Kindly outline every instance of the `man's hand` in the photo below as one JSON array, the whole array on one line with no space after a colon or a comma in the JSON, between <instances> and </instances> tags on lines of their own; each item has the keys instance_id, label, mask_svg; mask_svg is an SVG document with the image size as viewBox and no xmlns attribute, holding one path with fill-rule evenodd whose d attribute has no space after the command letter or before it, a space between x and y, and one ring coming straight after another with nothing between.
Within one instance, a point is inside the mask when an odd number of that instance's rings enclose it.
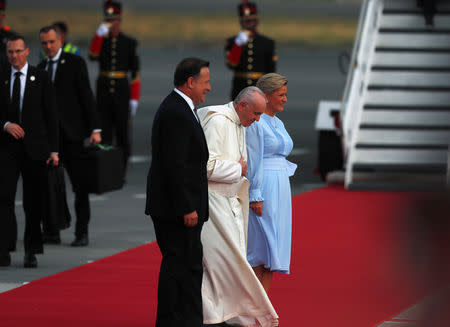
<instances>
[{"instance_id":1,"label":"man's hand","mask_svg":"<svg viewBox=\"0 0 450 327\"><path fill-rule=\"evenodd\" d=\"M102 139L100 133L101 132L92 132L91 136L90 137L90 143L93 144L98 144L100 143Z\"/></svg>"},{"instance_id":2,"label":"man's hand","mask_svg":"<svg viewBox=\"0 0 450 327\"><path fill-rule=\"evenodd\" d=\"M139 102L136 100L131 99L129 102L129 104L130 116L133 117L137 114L136 113L138 105Z\"/></svg>"},{"instance_id":3,"label":"man's hand","mask_svg":"<svg viewBox=\"0 0 450 327\"><path fill-rule=\"evenodd\" d=\"M263 202L261 201L256 202L256 201L254 202L250 202L250 207L253 212L258 216L262 216L262 214Z\"/></svg>"},{"instance_id":4,"label":"man's hand","mask_svg":"<svg viewBox=\"0 0 450 327\"><path fill-rule=\"evenodd\" d=\"M53 165L54 166L58 166L59 162L59 157L57 153L51 153L49 158L47 159L46 163L48 166L51 162Z\"/></svg>"},{"instance_id":5,"label":"man's hand","mask_svg":"<svg viewBox=\"0 0 450 327\"><path fill-rule=\"evenodd\" d=\"M101 23L98 28L96 32L96 34L100 37L104 37L108 35L109 34L110 26L110 25L105 23Z\"/></svg>"},{"instance_id":6,"label":"man's hand","mask_svg":"<svg viewBox=\"0 0 450 327\"><path fill-rule=\"evenodd\" d=\"M197 225L198 221L198 216L196 211L193 212L188 214L186 214L183 216L184 220L184 225L187 227L193 227Z\"/></svg>"},{"instance_id":7,"label":"man's hand","mask_svg":"<svg viewBox=\"0 0 450 327\"><path fill-rule=\"evenodd\" d=\"M242 168L242 171L241 176L244 176L244 178L247 174L247 168L248 166L246 161L244 161L244 157L243 159L242 155L239 161L240 164Z\"/></svg>"},{"instance_id":8,"label":"man's hand","mask_svg":"<svg viewBox=\"0 0 450 327\"><path fill-rule=\"evenodd\" d=\"M242 31L236 36L235 41L236 44L241 47L242 46L247 43L248 43L249 37L249 32L245 30L243 31Z\"/></svg>"},{"instance_id":9,"label":"man's hand","mask_svg":"<svg viewBox=\"0 0 450 327\"><path fill-rule=\"evenodd\" d=\"M5 128L5 131L11 135L17 140L23 138L25 134L24 130L22 129L20 125L13 123L8 123Z\"/></svg>"}]
</instances>

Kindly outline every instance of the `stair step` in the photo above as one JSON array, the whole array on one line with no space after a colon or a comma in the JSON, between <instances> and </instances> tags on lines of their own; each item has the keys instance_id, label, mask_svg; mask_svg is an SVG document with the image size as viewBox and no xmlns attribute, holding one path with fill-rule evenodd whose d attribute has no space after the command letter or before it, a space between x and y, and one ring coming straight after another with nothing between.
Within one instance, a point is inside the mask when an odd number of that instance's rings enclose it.
<instances>
[{"instance_id":1,"label":"stair step","mask_svg":"<svg viewBox=\"0 0 450 327\"><path fill-rule=\"evenodd\" d=\"M360 164L363 165L384 165L401 166L410 165L414 167L424 166L426 167L436 165L440 167L447 167L448 150L446 149L437 150L407 149L358 149L352 148L354 165Z\"/></svg>"},{"instance_id":2,"label":"stair step","mask_svg":"<svg viewBox=\"0 0 450 327\"><path fill-rule=\"evenodd\" d=\"M375 90L398 91L417 91L438 92L450 92L450 86L440 86L436 85L436 86L432 85L428 86L403 85L399 85L385 84L387 85L379 84L373 84L368 86L368 90L371 91Z\"/></svg>"},{"instance_id":3,"label":"stair step","mask_svg":"<svg viewBox=\"0 0 450 327\"><path fill-rule=\"evenodd\" d=\"M383 28L400 28L417 29L421 29L425 28L425 21L423 16L420 12L413 15L409 14L389 14L381 16L380 27ZM435 14L434 19L434 26L432 30L446 29L450 28L450 21L448 15Z\"/></svg>"},{"instance_id":4,"label":"stair step","mask_svg":"<svg viewBox=\"0 0 450 327\"><path fill-rule=\"evenodd\" d=\"M431 68L450 67L450 50L448 53L432 52L412 52L390 51L384 50L382 51L377 51L374 56L374 59L372 64L373 66L388 67L406 67L410 68L414 67Z\"/></svg>"},{"instance_id":5,"label":"stair step","mask_svg":"<svg viewBox=\"0 0 450 327\"><path fill-rule=\"evenodd\" d=\"M438 131L432 130L405 130L383 129L373 128L375 129L359 129L357 136L357 144L376 145L382 144L387 145L406 145L404 146L413 145L434 145L449 146L450 142L450 130L445 131L439 130Z\"/></svg>"},{"instance_id":6,"label":"stair step","mask_svg":"<svg viewBox=\"0 0 450 327\"><path fill-rule=\"evenodd\" d=\"M416 27L406 27L386 28L380 27L378 31L379 31L380 34L399 33L406 34L416 34L433 35L446 34L450 34L450 27L448 28L439 28L441 29L434 28L432 29L426 28L424 24L422 28L422 26ZM447 19L449 18L448 16Z\"/></svg>"},{"instance_id":7,"label":"stair step","mask_svg":"<svg viewBox=\"0 0 450 327\"><path fill-rule=\"evenodd\" d=\"M395 10L408 9L415 10L421 12L421 9L417 7L416 0L386 0L388 1L384 1L384 6L385 10ZM438 11L448 9L446 10L450 10L450 4L449 2L444 0L445 1L437 1L436 3L436 7Z\"/></svg>"},{"instance_id":8,"label":"stair step","mask_svg":"<svg viewBox=\"0 0 450 327\"><path fill-rule=\"evenodd\" d=\"M397 143L399 144L394 143L384 144L379 142L377 143L366 143L358 142L355 146L356 149L393 149L416 150L444 150L444 151L448 149L448 143L442 144L434 144L430 143L424 144L409 144Z\"/></svg>"},{"instance_id":9,"label":"stair step","mask_svg":"<svg viewBox=\"0 0 450 327\"><path fill-rule=\"evenodd\" d=\"M435 111L450 111L450 106L442 105L429 105L425 106L421 105L422 106L412 105L391 105L371 104L368 104L364 105L364 110L374 110L372 111L380 110L403 111L428 111L426 110Z\"/></svg>"},{"instance_id":10,"label":"stair step","mask_svg":"<svg viewBox=\"0 0 450 327\"><path fill-rule=\"evenodd\" d=\"M448 49L450 45L450 34L439 34L417 33L412 34L410 33L380 33L376 41L376 47L390 47L412 49L416 48L443 49Z\"/></svg>"},{"instance_id":11,"label":"stair step","mask_svg":"<svg viewBox=\"0 0 450 327\"><path fill-rule=\"evenodd\" d=\"M441 126L446 126L450 128L450 112L440 111L422 111L402 112L386 110L379 110L377 111L364 111L361 120L361 124L382 125L387 126L391 125L418 126L430 127Z\"/></svg>"},{"instance_id":12,"label":"stair step","mask_svg":"<svg viewBox=\"0 0 450 327\"><path fill-rule=\"evenodd\" d=\"M446 104L450 104L450 92L437 92L415 91L372 90L368 90L366 95L365 102L366 105L390 105L394 106L398 105L409 106L430 106Z\"/></svg>"},{"instance_id":13,"label":"stair step","mask_svg":"<svg viewBox=\"0 0 450 327\"><path fill-rule=\"evenodd\" d=\"M401 66L377 65L373 65L371 68L371 72L388 73L390 72L395 73L418 73L425 76L426 74L439 73L450 73L450 66L440 66L430 67L425 65L423 66L404 66L406 65Z\"/></svg>"}]
</instances>

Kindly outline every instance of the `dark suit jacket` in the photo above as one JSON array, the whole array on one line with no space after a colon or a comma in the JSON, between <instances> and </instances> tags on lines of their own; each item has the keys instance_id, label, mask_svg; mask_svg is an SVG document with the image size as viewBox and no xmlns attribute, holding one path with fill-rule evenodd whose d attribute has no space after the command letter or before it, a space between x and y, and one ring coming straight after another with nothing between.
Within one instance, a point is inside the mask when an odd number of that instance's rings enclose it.
<instances>
[{"instance_id":1,"label":"dark suit jacket","mask_svg":"<svg viewBox=\"0 0 450 327\"><path fill-rule=\"evenodd\" d=\"M22 107L22 119L21 126L25 133L23 140L26 152L35 160L46 160L49 156L50 152L58 152L58 121L54 91L47 73L44 71L29 65L27 75ZM11 67L8 67L0 76L0 144L3 145L14 140L11 136L3 130L4 124L10 120L10 83Z\"/></svg>"},{"instance_id":2,"label":"dark suit jacket","mask_svg":"<svg viewBox=\"0 0 450 327\"><path fill-rule=\"evenodd\" d=\"M182 216L196 210L200 221L206 221L208 217L207 163L209 155L206 140L200 124L196 119L188 104L180 95L173 91L165 99L160 106L155 116L152 129L152 161L147 180L147 191L146 214L151 215L153 219L163 217L168 219Z\"/></svg>"},{"instance_id":3,"label":"dark suit jacket","mask_svg":"<svg viewBox=\"0 0 450 327\"><path fill-rule=\"evenodd\" d=\"M53 85L55 89L57 106L60 120L61 130L67 138L72 141L80 141L89 136L94 129L99 129L100 125L97 112L96 111L94 97L90 85L87 68L84 59L79 56L73 54L62 52L58 62L57 68ZM47 60L43 60L37 67L45 70L47 64Z\"/></svg>"}]
</instances>

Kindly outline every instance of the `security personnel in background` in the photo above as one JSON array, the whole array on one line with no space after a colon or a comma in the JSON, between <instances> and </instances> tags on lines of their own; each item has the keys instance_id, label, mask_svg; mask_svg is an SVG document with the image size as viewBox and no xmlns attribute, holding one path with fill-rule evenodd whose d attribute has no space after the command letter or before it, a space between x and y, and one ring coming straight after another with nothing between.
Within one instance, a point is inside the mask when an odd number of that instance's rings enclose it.
<instances>
[{"instance_id":1,"label":"security personnel in background","mask_svg":"<svg viewBox=\"0 0 450 327\"><path fill-rule=\"evenodd\" d=\"M6 18L6 0L0 0L0 71L9 65L8 59L6 53L6 44L8 40L8 39L13 33L10 27L5 25L4 26L4 21Z\"/></svg>"},{"instance_id":2,"label":"security personnel in background","mask_svg":"<svg viewBox=\"0 0 450 327\"><path fill-rule=\"evenodd\" d=\"M78 47L71 43L67 40L68 31L68 27L66 23L62 21L58 21L51 24L54 26L58 29L62 39L63 44L62 49L63 52L70 53L80 56L81 56L81 53Z\"/></svg>"},{"instance_id":3,"label":"security personnel in background","mask_svg":"<svg viewBox=\"0 0 450 327\"><path fill-rule=\"evenodd\" d=\"M277 57L275 51L275 41L258 33L257 28L259 22L256 4L244 0L238 7L238 12L242 29L237 36L234 36L227 39L225 47L225 54L227 66L234 71L234 75L231 94L231 99L234 99L241 90L248 86L255 85L258 79L263 75L267 73L275 72Z\"/></svg>"},{"instance_id":4,"label":"security personnel in background","mask_svg":"<svg viewBox=\"0 0 450 327\"><path fill-rule=\"evenodd\" d=\"M99 26L95 35L91 42L89 55L90 59L99 61L100 71L97 81L97 104L101 119L103 139L103 144L112 144L114 134L117 147L123 148L124 156L124 165L125 169L131 150L129 119L134 117L137 109L140 93L139 58L136 51L137 41L121 32L121 3L114 1L105 1L104 6L104 22ZM131 75L131 84L128 79L129 71Z\"/></svg>"},{"instance_id":5,"label":"security personnel in background","mask_svg":"<svg viewBox=\"0 0 450 327\"><path fill-rule=\"evenodd\" d=\"M69 42L67 42L68 28L67 24L62 21L58 21L50 24L56 28L62 40L62 51L66 53L69 53L81 56L81 52L78 47L73 44ZM48 59L48 58L44 50L41 50L41 60Z\"/></svg>"},{"instance_id":6,"label":"security personnel in background","mask_svg":"<svg viewBox=\"0 0 450 327\"><path fill-rule=\"evenodd\" d=\"M75 206L76 220L75 239L70 245L75 246L87 246L89 241L88 236L88 226L90 219L90 207L88 191L81 181L85 179L86 171L80 170L79 163L85 155L84 139L89 137L90 143L96 144L101 142L100 125L96 110L94 98L90 85L87 67L83 57L62 51L62 39L56 26L52 25L41 28L39 35L41 45L48 59L42 60L38 67L48 72L56 93L56 103L59 115L60 139L59 153L70 178L75 195ZM44 223L44 243L61 244L59 229Z\"/></svg>"}]
</instances>

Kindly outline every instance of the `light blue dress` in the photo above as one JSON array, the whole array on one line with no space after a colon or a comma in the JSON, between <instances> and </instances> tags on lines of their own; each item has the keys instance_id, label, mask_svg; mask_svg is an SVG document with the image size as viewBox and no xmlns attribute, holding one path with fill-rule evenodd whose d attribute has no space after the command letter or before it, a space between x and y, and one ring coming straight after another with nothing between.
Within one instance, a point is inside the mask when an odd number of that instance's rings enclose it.
<instances>
[{"instance_id":1,"label":"light blue dress","mask_svg":"<svg viewBox=\"0 0 450 327\"><path fill-rule=\"evenodd\" d=\"M297 166L285 159L293 149L293 142L280 119L263 114L259 121L246 128L246 141L248 156L248 164L247 177L250 182L249 197L251 201L263 201L262 216L257 216L250 208L248 228L247 260L252 267L263 265L270 270L284 274L288 274L290 269L292 214L291 203L291 193L289 177L293 175Z\"/></svg>"}]
</instances>

